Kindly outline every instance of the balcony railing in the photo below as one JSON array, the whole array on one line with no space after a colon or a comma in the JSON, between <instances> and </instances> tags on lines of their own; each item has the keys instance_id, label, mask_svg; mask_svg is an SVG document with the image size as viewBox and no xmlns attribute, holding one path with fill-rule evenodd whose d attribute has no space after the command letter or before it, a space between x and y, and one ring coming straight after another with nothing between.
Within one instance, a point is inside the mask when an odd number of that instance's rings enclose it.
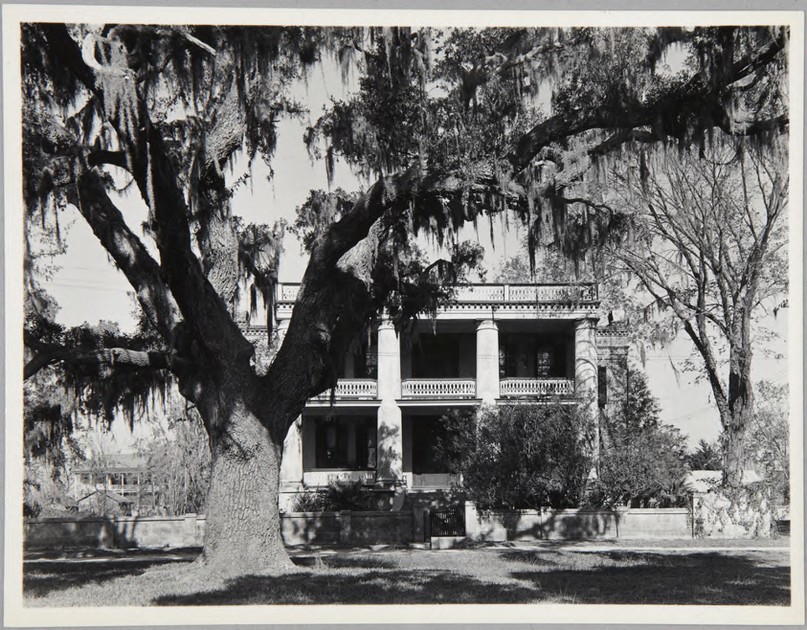
<instances>
[{"instance_id":1,"label":"balcony railing","mask_svg":"<svg viewBox=\"0 0 807 630\"><path fill-rule=\"evenodd\" d=\"M594 284L578 285L571 285L559 284L557 285L474 285L459 287L456 292L456 300L460 302L492 302L515 303L545 303L568 302L584 302L597 300L597 290Z\"/></svg>"},{"instance_id":2,"label":"balcony railing","mask_svg":"<svg viewBox=\"0 0 807 630\"><path fill-rule=\"evenodd\" d=\"M444 378L446 379L430 378L428 379L407 379L402 382L402 398L474 398L476 391L476 379Z\"/></svg>"},{"instance_id":3,"label":"balcony railing","mask_svg":"<svg viewBox=\"0 0 807 630\"><path fill-rule=\"evenodd\" d=\"M505 398L532 397L550 397L554 396L567 397L574 395L574 381L570 379L546 378L504 378L500 380L500 397Z\"/></svg>"},{"instance_id":4,"label":"balcony railing","mask_svg":"<svg viewBox=\"0 0 807 630\"><path fill-rule=\"evenodd\" d=\"M457 287L455 298L457 302L471 303L477 302L484 303L547 303L570 302L596 302L598 298L597 288L595 284L581 284L575 285L555 284L508 285L504 284L479 284ZM279 288L278 298L280 302L295 302L299 288L299 284L281 284Z\"/></svg>"},{"instance_id":5,"label":"balcony railing","mask_svg":"<svg viewBox=\"0 0 807 630\"><path fill-rule=\"evenodd\" d=\"M359 399L377 399L377 381L370 379L339 379L336 386L334 394L337 400L341 400L348 399L352 400ZM315 397L314 400L323 401L330 401L331 393L330 389Z\"/></svg>"}]
</instances>

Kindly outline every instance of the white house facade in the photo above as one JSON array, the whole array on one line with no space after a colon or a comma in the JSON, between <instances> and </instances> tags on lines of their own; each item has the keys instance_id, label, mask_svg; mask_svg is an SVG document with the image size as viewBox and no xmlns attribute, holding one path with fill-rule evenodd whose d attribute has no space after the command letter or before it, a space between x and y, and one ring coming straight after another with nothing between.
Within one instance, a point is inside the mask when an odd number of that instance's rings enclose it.
<instances>
[{"instance_id":1,"label":"white house facade","mask_svg":"<svg viewBox=\"0 0 807 630\"><path fill-rule=\"evenodd\" d=\"M390 321L382 321L345 358L335 390L311 399L286 438L281 470L281 507L288 507L293 496L300 491L323 487L334 481L357 480L376 488L409 494L426 493L449 488L453 480L434 450L435 436L440 429L439 418L453 409L527 402L560 401L564 403L589 405L594 417L607 398L608 367L624 363L628 354L625 333L608 328L598 331L600 315L596 285L531 284L527 285L486 284L458 287L454 302L432 315L423 315L407 332L398 334ZM299 285L285 284L278 286L276 316L278 334L281 339L288 326Z\"/></svg>"}]
</instances>

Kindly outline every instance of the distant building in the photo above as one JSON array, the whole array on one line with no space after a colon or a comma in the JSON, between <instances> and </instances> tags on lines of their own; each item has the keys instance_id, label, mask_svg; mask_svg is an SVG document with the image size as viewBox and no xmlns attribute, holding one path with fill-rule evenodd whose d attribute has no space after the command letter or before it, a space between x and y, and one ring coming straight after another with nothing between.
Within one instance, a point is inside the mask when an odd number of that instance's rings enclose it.
<instances>
[{"instance_id":1,"label":"distant building","mask_svg":"<svg viewBox=\"0 0 807 630\"><path fill-rule=\"evenodd\" d=\"M78 511L97 513L101 514L105 516L112 515L116 515L131 516L134 511L134 501L130 498L128 499L119 494L110 490L97 489L82 497L77 500Z\"/></svg>"},{"instance_id":2,"label":"distant building","mask_svg":"<svg viewBox=\"0 0 807 630\"><path fill-rule=\"evenodd\" d=\"M381 321L373 332L346 355L332 401L330 391L311 399L286 438L281 471L281 507L287 507L294 494L304 489L317 488L339 480L361 481L377 488L405 488L408 494L447 489L453 480L435 450L435 438L440 430L439 418L453 409L514 403L546 403L550 401L589 405L595 417L613 402L608 400L609 383L625 372L627 357L627 332L613 325L597 330L600 314L596 285L531 284L527 285L485 284L460 287L457 292L456 302L439 310L434 318L422 315L411 332L400 336L389 321ZM282 338L288 326L299 285L285 284L278 287L276 314L278 335ZM245 330L253 338L261 334L259 326Z\"/></svg>"},{"instance_id":3,"label":"distant building","mask_svg":"<svg viewBox=\"0 0 807 630\"><path fill-rule=\"evenodd\" d=\"M81 466L74 469L73 474L72 493L81 511L86 511L128 514L135 512L151 512L155 510L154 493L145 458L130 452L120 454L105 454L99 458L86 462Z\"/></svg>"}]
</instances>

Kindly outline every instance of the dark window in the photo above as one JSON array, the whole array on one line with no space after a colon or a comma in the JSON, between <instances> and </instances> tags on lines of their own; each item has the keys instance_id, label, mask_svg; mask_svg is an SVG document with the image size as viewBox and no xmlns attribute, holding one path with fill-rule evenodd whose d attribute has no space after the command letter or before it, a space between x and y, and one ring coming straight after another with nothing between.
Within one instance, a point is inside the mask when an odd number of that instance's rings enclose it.
<instances>
[{"instance_id":1,"label":"dark window","mask_svg":"<svg viewBox=\"0 0 807 630\"><path fill-rule=\"evenodd\" d=\"M365 338L353 343L347 352L345 359L340 367L338 378L358 378L377 379L377 348L375 334L370 339Z\"/></svg>"},{"instance_id":2,"label":"dark window","mask_svg":"<svg viewBox=\"0 0 807 630\"><path fill-rule=\"evenodd\" d=\"M414 378L455 378L460 376L460 336L451 334L441 334L439 335L421 335L412 348L412 374Z\"/></svg>"},{"instance_id":3,"label":"dark window","mask_svg":"<svg viewBox=\"0 0 807 630\"><path fill-rule=\"evenodd\" d=\"M598 366L598 405L601 409L606 407L607 403L607 366Z\"/></svg>"},{"instance_id":4,"label":"dark window","mask_svg":"<svg viewBox=\"0 0 807 630\"><path fill-rule=\"evenodd\" d=\"M376 419L372 418L344 416L346 417L321 418L315 419L315 468L332 469L363 470L375 468L376 458Z\"/></svg>"},{"instance_id":5,"label":"dark window","mask_svg":"<svg viewBox=\"0 0 807 630\"><path fill-rule=\"evenodd\" d=\"M416 474L450 473L450 467L439 445L441 442L445 446L446 432L445 427L440 418L432 417L414 417L412 421L412 472Z\"/></svg>"},{"instance_id":6,"label":"dark window","mask_svg":"<svg viewBox=\"0 0 807 630\"><path fill-rule=\"evenodd\" d=\"M567 343L565 337L555 338L525 334L510 334L502 336L500 347L500 377L545 378L565 378L567 374L566 347Z\"/></svg>"}]
</instances>

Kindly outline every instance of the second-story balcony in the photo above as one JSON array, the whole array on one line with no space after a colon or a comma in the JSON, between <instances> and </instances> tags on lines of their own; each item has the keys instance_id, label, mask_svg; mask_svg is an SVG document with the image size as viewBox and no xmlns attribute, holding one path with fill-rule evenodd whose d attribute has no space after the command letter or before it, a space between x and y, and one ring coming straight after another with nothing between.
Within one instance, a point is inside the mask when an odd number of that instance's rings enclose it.
<instances>
[{"instance_id":1,"label":"second-story balcony","mask_svg":"<svg viewBox=\"0 0 807 630\"><path fill-rule=\"evenodd\" d=\"M335 400L373 400L377 398L377 381L373 379L339 378L333 393ZM329 402L331 399L331 390L328 390L311 399L318 402Z\"/></svg>"},{"instance_id":2,"label":"second-story balcony","mask_svg":"<svg viewBox=\"0 0 807 630\"><path fill-rule=\"evenodd\" d=\"M454 298L457 302L484 303L525 303L596 302L598 298L597 286L591 283L573 284L473 284L457 287ZM284 283L278 285L278 303L283 304L291 304L295 302L299 288L299 283Z\"/></svg>"},{"instance_id":3,"label":"second-story balcony","mask_svg":"<svg viewBox=\"0 0 807 630\"><path fill-rule=\"evenodd\" d=\"M411 378L402 381L402 398L407 399L439 399L474 398L476 394L476 380L472 378Z\"/></svg>"},{"instance_id":4,"label":"second-story balcony","mask_svg":"<svg viewBox=\"0 0 807 630\"><path fill-rule=\"evenodd\" d=\"M575 392L574 380L565 378L502 378L499 385L501 398L534 398L557 397L566 398L574 396Z\"/></svg>"}]
</instances>

